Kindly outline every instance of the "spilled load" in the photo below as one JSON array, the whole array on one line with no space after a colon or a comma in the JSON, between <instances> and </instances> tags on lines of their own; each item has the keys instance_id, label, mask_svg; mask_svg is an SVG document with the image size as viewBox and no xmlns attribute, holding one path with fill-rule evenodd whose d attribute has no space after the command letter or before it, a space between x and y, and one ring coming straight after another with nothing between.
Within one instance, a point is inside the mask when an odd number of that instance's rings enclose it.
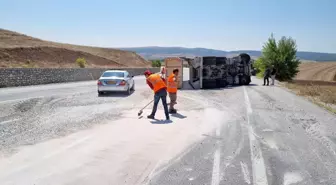
<instances>
[{"instance_id":1,"label":"spilled load","mask_svg":"<svg viewBox=\"0 0 336 185\"><path fill-rule=\"evenodd\" d=\"M251 77L252 65L250 55L243 53L239 55L231 58L211 56L197 57L191 59L187 59L189 64L190 77L189 78L189 84L195 88L207 89L225 87L228 85L248 85L251 81Z\"/></svg>"}]
</instances>

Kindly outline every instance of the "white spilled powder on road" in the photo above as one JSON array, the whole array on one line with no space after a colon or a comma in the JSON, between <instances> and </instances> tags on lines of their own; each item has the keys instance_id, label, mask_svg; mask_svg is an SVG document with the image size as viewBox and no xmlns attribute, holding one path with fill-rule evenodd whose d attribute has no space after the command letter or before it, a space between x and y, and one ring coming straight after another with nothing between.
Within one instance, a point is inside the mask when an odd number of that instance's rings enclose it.
<instances>
[{"instance_id":1,"label":"white spilled powder on road","mask_svg":"<svg viewBox=\"0 0 336 185\"><path fill-rule=\"evenodd\" d=\"M285 173L284 178L284 185L291 185L302 181L303 179L299 173L289 172L287 173Z\"/></svg>"},{"instance_id":2,"label":"white spilled powder on road","mask_svg":"<svg viewBox=\"0 0 336 185\"><path fill-rule=\"evenodd\" d=\"M212 173L212 181L211 185L219 185L220 180L219 176L220 178L220 143L217 139L216 146L216 150L214 156L213 168ZM219 123L217 122L218 123L216 129L216 137L220 138L220 128L221 128Z\"/></svg>"},{"instance_id":3,"label":"white spilled powder on road","mask_svg":"<svg viewBox=\"0 0 336 185\"><path fill-rule=\"evenodd\" d=\"M21 147L16 154L6 158L0 158L0 184L76 184L80 184L84 185L89 184L126 184L128 185L143 184L143 180L151 174L154 175L163 170L163 168L183 156L183 152L188 152L191 148L186 149L188 146L204 138L203 134L209 134L218 126L217 123L228 118L228 116L219 111L207 109L203 111L179 111L181 115L186 116L186 118L171 117L174 123L166 124L155 124L147 119L139 119L136 117L138 110L130 110L122 114L121 119L114 121L109 121L103 125L98 125L90 129L85 130L57 139L49 140L45 142L30 146ZM157 118L164 118L163 111L158 111ZM219 169L219 162L216 168ZM219 161L219 153L217 159ZM173 157L174 161L170 161Z\"/></svg>"},{"instance_id":4,"label":"white spilled powder on road","mask_svg":"<svg viewBox=\"0 0 336 185\"><path fill-rule=\"evenodd\" d=\"M253 175L253 179L254 185L268 185L267 175L266 174L266 170L262 153L259 142L256 139L253 133L253 129L250 120L251 115L252 117L252 109L248 94L245 87L244 86L244 91L245 103L247 112L248 132L250 142L251 158Z\"/></svg>"},{"instance_id":5,"label":"white spilled powder on road","mask_svg":"<svg viewBox=\"0 0 336 185\"><path fill-rule=\"evenodd\" d=\"M245 163L241 161L240 163L242 172L244 177L244 179L247 184L251 184L250 175L247 165Z\"/></svg>"},{"instance_id":6,"label":"white spilled powder on road","mask_svg":"<svg viewBox=\"0 0 336 185\"><path fill-rule=\"evenodd\" d=\"M8 120L6 121L0 122L0 125L12 122L17 121L22 119L17 118L17 119Z\"/></svg>"}]
</instances>

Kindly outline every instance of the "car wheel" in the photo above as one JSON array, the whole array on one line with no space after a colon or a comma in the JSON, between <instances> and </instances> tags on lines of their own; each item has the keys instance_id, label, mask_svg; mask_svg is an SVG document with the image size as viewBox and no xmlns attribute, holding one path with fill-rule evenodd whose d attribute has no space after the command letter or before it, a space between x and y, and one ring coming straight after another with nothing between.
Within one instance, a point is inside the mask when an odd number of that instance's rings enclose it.
<instances>
[{"instance_id":1,"label":"car wheel","mask_svg":"<svg viewBox=\"0 0 336 185\"><path fill-rule=\"evenodd\" d=\"M133 83L133 85L131 89L133 91L135 91L135 83Z\"/></svg>"},{"instance_id":2,"label":"car wheel","mask_svg":"<svg viewBox=\"0 0 336 185\"><path fill-rule=\"evenodd\" d=\"M131 88L129 87L126 92L127 95L130 95L131 93Z\"/></svg>"}]
</instances>

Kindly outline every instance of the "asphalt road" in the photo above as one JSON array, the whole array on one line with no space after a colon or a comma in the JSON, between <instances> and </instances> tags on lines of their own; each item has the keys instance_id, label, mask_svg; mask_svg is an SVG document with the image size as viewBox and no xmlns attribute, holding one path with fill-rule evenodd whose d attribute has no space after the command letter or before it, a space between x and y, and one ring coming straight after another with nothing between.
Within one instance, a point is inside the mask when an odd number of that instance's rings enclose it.
<instances>
[{"instance_id":1,"label":"asphalt road","mask_svg":"<svg viewBox=\"0 0 336 185\"><path fill-rule=\"evenodd\" d=\"M191 184L196 185L241 185L245 184L264 185L296 185L300 184L317 185L336 185L336 116L303 99L277 86L263 86L261 81L254 78L251 85L230 87L213 90L193 90L189 88L179 91L177 108L179 113L171 116L172 122L165 122L161 104L156 116L157 120L150 120L143 118L150 113L151 106L145 109L142 118L137 116L138 110L152 99L153 94L146 85L143 77L136 77L136 90L132 95L114 94L97 97L96 81L0 89L0 185L58 185L65 184L134 185L138 184L163 185Z\"/></svg>"}]
</instances>

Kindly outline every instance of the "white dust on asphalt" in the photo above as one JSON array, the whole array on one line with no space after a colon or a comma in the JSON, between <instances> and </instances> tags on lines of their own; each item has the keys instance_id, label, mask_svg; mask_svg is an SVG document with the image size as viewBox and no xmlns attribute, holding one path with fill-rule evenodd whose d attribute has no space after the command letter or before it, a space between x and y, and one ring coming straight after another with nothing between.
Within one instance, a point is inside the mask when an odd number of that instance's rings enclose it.
<instances>
[{"instance_id":1,"label":"white dust on asphalt","mask_svg":"<svg viewBox=\"0 0 336 185\"><path fill-rule=\"evenodd\" d=\"M150 174L154 175L155 168L167 165L170 159L178 155L188 146L204 137L203 134L211 133L218 125L217 121L223 121L222 116L228 116L220 114L212 109L204 109L206 110L182 111L179 113L188 119L172 117L173 123L169 124L151 124L149 120L145 119L137 119L137 110L131 110L123 113L118 121L110 121L103 125L98 125L91 129L80 131L62 138L50 140L45 142L30 146L21 147L17 153L7 158L0 159L0 184L79 184L139 184ZM157 117L164 117L162 111L158 110Z\"/></svg>"},{"instance_id":2,"label":"white dust on asphalt","mask_svg":"<svg viewBox=\"0 0 336 185\"><path fill-rule=\"evenodd\" d=\"M250 175L247 164L241 161L240 163L243 176L244 176L244 179L247 184L251 184Z\"/></svg>"},{"instance_id":3,"label":"white dust on asphalt","mask_svg":"<svg viewBox=\"0 0 336 185\"><path fill-rule=\"evenodd\" d=\"M295 184L302 181L303 179L299 173L291 172L287 172L289 173L285 173L284 176L284 185L288 185Z\"/></svg>"}]
</instances>

